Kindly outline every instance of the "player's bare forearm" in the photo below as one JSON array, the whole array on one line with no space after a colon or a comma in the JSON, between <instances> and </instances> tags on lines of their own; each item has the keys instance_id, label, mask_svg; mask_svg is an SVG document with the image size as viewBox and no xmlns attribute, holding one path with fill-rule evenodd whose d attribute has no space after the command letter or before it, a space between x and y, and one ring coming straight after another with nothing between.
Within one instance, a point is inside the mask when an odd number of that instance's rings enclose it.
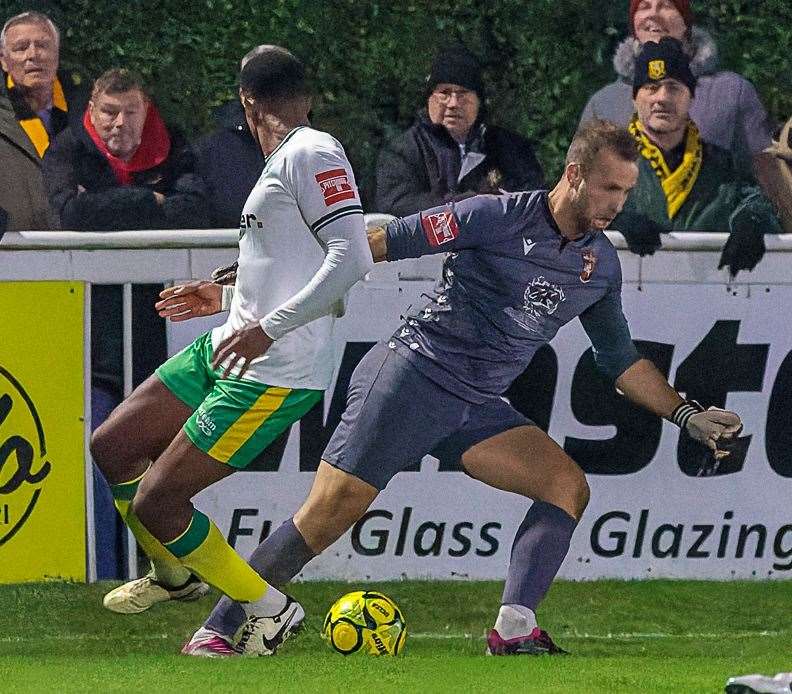
<instances>
[{"instance_id":1,"label":"player's bare forearm","mask_svg":"<svg viewBox=\"0 0 792 694\"><path fill-rule=\"evenodd\" d=\"M387 235L384 227L379 226L367 229L367 236L374 263L387 261Z\"/></svg>"},{"instance_id":2,"label":"player's bare forearm","mask_svg":"<svg viewBox=\"0 0 792 694\"><path fill-rule=\"evenodd\" d=\"M640 359L619 376L616 382L617 388L632 402L664 418L668 418L678 405L684 402L680 396L670 385L663 375L652 362L646 359Z\"/></svg>"}]
</instances>

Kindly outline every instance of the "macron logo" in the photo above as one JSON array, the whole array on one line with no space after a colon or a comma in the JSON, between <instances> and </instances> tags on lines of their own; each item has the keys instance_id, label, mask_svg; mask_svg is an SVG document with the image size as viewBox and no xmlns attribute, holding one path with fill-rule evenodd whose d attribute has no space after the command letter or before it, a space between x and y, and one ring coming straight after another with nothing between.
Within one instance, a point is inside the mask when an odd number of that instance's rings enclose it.
<instances>
[{"instance_id":1,"label":"macron logo","mask_svg":"<svg viewBox=\"0 0 792 694\"><path fill-rule=\"evenodd\" d=\"M531 238L527 239L523 238L524 255L528 255L536 244L536 242L533 242Z\"/></svg>"}]
</instances>

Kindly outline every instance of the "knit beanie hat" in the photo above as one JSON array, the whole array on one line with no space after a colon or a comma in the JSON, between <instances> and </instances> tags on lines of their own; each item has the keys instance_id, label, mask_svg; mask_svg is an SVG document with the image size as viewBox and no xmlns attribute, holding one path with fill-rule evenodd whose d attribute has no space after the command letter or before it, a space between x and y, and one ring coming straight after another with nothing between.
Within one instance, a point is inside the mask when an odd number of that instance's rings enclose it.
<instances>
[{"instance_id":1,"label":"knit beanie hat","mask_svg":"<svg viewBox=\"0 0 792 694\"><path fill-rule=\"evenodd\" d=\"M686 26L690 29L694 22L694 15L690 5L690 0L671 0L677 9L682 16ZM635 34L634 18L641 0L630 0L629 9L629 25L631 33Z\"/></svg>"},{"instance_id":2,"label":"knit beanie hat","mask_svg":"<svg viewBox=\"0 0 792 694\"><path fill-rule=\"evenodd\" d=\"M640 54L636 57L633 84L633 98L637 94L638 90L647 83L660 81L669 78L680 81L690 89L691 96L695 94L696 79L691 70L688 56L684 52L681 42L671 37L663 37L659 43L649 41L642 45Z\"/></svg>"},{"instance_id":3,"label":"knit beanie hat","mask_svg":"<svg viewBox=\"0 0 792 694\"><path fill-rule=\"evenodd\" d=\"M477 93L482 102L485 94L482 78L481 67L474 55L462 45L455 45L440 51L435 57L432 63L430 72L426 79L427 92L431 93L437 85L441 83L456 84Z\"/></svg>"}]
</instances>

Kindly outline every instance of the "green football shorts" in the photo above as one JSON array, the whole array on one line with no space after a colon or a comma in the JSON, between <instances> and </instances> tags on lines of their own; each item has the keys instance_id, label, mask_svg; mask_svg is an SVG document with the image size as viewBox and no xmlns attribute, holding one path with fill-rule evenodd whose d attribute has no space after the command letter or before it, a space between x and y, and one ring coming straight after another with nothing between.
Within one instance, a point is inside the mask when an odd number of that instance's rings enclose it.
<instances>
[{"instance_id":1,"label":"green football shorts","mask_svg":"<svg viewBox=\"0 0 792 694\"><path fill-rule=\"evenodd\" d=\"M213 350L210 333L206 333L168 360L156 370L157 376L172 393L195 411L183 426L186 434L195 446L217 460L238 469L245 469L278 436L301 418L321 399L323 391L272 386L250 380L221 379L222 370L213 370L211 366Z\"/></svg>"}]
</instances>

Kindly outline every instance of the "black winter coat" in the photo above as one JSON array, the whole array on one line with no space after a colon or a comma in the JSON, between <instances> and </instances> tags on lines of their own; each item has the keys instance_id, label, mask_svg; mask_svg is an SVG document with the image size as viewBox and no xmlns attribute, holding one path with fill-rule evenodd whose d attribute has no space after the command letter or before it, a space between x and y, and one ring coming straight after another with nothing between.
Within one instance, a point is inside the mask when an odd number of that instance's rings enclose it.
<instances>
[{"instance_id":1,"label":"black winter coat","mask_svg":"<svg viewBox=\"0 0 792 694\"><path fill-rule=\"evenodd\" d=\"M376 194L376 211L403 216L459 199L482 193L496 193L500 190L515 191L539 189L544 187L544 174L530 143L518 134L500 127L479 123L473 126L467 144L466 171L462 172L462 160L458 144L443 126L432 124L425 109L419 112L415 123L405 132L388 143L380 154L377 165Z\"/></svg>"},{"instance_id":2,"label":"black winter coat","mask_svg":"<svg viewBox=\"0 0 792 694\"><path fill-rule=\"evenodd\" d=\"M171 131L171 149L168 157L160 166L134 173L132 186L119 185L108 162L80 123L57 136L45 155L43 162L45 182L51 205L60 219L62 230L94 231L178 229L205 228L209 226L209 215L205 187L195 172L195 163L192 149L178 132ZM164 194L165 202L160 206L153 192ZM86 191L79 194L78 185Z\"/></svg>"},{"instance_id":3,"label":"black winter coat","mask_svg":"<svg viewBox=\"0 0 792 694\"><path fill-rule=\"evenodd\" d=\"M91 231L190 229L207 227L209 216L203 184L196 174L192 149L179 133L171 131L171 153L161 165L134 174L134 185L119 185L107 160L94 144L81 122L60 133L47 151L43 161L45 182L53 209L59 216L64 230ZM91 295L92 382L119 398L123 395L122 298L121 286L113 285L93 285ZM162 285L133 285L133 384L142 382L167 356L164 320L159 317L153 307ZM154 191L166 196L163 205L157 204ZM78 194L78 185L86 191Z\"/></svg>"},{"instance_id":4,"label":"black winter coat","mask_svg":"<svg viewBox=\"0 0 792 694\"><path fill-rule=\"evenodd\" d=\"M219 128L195 143L197 171L206 185L211 211L212 226L216 228L237 228L247 198L261 174L265 163L261 150L250 133L242 107L237 99L220 106L214 114Z\"/></svg>"}]
</instances>

